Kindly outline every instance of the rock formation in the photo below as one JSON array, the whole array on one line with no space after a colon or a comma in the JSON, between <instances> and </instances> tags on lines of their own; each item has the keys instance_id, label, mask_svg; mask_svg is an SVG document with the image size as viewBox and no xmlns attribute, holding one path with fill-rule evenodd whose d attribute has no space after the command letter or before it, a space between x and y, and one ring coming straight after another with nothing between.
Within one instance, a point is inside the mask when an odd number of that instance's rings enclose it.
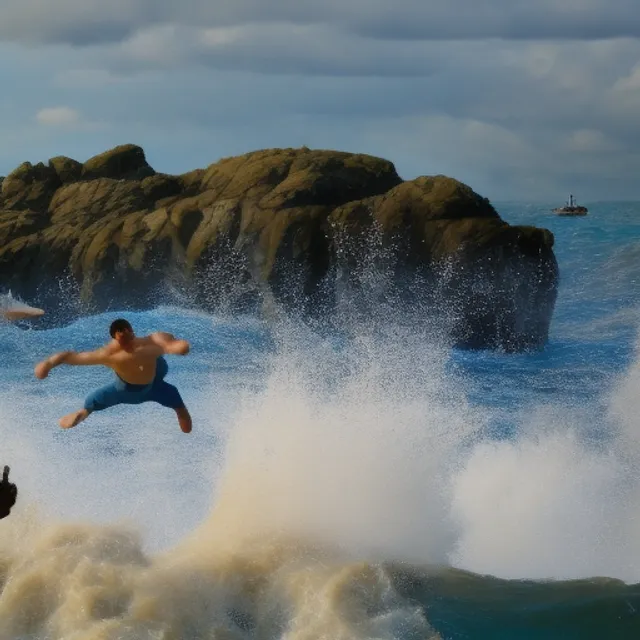
<instances>
[{"instance_id":1,"label":"rock formation","mask_svg":"<svg viewBox=\"0 0 640 640\"><path fill-rule=\"evenodd\" d=\"M154 172L140 147L124 144L81 163L61 156L42 164L23 163L0 183L0 285L45 308L59 295L61 278L77 283L80 299L96 309L155 306L170 290L182 292L189 304L212 310L223 304L245 309L269 299L282 307L312 313L331 313L343 295L366 301L362 272L379 281L378 295L415 308L439 310L456 344L478 347L494 347L517 350L544 345L555 302L558 274L551 233L544 229L508 225L487 200L453 178L436 175L403 182L390 161L366 155L304 148L263 150L220 160L209 167L174 176Z\"/></svg>"}]
</instances>

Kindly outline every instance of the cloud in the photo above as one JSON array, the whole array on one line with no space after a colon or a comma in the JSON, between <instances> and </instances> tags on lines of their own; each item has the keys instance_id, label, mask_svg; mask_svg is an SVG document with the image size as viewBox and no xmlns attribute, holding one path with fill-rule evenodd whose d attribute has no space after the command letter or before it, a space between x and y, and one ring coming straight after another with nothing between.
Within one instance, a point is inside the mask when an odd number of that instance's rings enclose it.
<instances>
[{"instance_id":1,"label":"cloud","mask_svg":"<svg viewBox=\"0 0 640 640\"><path fill-rule=\"evenodd\" d=\"M65 106L49 107L39 110L36 115L36 120L40 125L58 127L72 127L77 125L81 122L81 118L79 112L72 108Z\"/></svg>"},{"instance_id":2,"label":"cloud","mask_svg":"<svg viewBox=\"0 0 640 640\"><path fill-rule=\"evenodd\" d=\"M567 147L569 151L584 153L593 153L602 154L610 152L618 152L622 150L622 146L600 131L591 129L581 129L571 133L569 137Z\"/></svg>"},{"instance_id":3,"label":"cloud","mask_svg":"<svg viewBox=\"0 0 640 640\"><path fill-rule=\"evenodd\" d=\"M628 75L623 76L617 80L614 86L614 90L621 92L634 93L640 91L640 62L635 65Z\"/></svg>"},{"instance_id":4,"label":"cloud","mask_svg":"<svg viewBox=\"0 0 640 640\"><path fill-rule=\"evenodd\" d=\"M128 36L138 28L150 23L149 19L154 13L152 3L138 0L113 0L104 3L93 0L58 0L54 3L44 0L4 0L0 5L0 40L7 42L19 42L31 44L66 43L78 46L86 46L110 42L116 42Z\"/></svg>"},{"instance_id":5,"label":"cloud","mask_svg":"<svg viewBox=\"0 0 640 640\"><path fill-rule=\"evenodd\" d=\"M391 159L405 178L426 173L446 173L463 179L488 197L562 198L572 188L582 197L633 197L640 168L640 70L640 38L620 36L634 33L639 18L631 1L568 0L564 2L511 0L428 2L400 0L394 6L381 0L332 0L315 4L276 0L267 5L251 0L224 3L193 0L182 7L162 0L120 0L99 4L89 0L58 0L54 16L48 4L27 0L25 5L8 0L0 4L0 38L13 38L14 44L0 44L0 73L12 90L9 100L0 102L0 135L12 142L0 151L0 174L27 158L36 160L61 153L82 159L121 142L141 143L160 171L181 171L208 164L218 158L269 146L329 147L371 153ZM47 109L33 128L33 116L42 106L42 95L47 95ZM73 105L74 114L60 110L56 105Z\"/></svg>"},{"instance_id":6,"label":"cloud","mask_svg":"<svg viewBox=\"0 0 640 640\"><path fill-rule=\"evenodd\" d=\"M142 29L109 50L108 55L114 66L122 71L140 69L167 69L199 65L221 70L246 71L276 75L293 74L343 76L419 77L431 74L445 63L436 47L423 44L409 43L378 42L323 25L295 25L280 23L266 23L234 27L203 28L169 25L163 25Z\"/></svg>"},{"instance_id":7,"label":"cloud","mask_svg":"<svg viewBox=\"0 0 640 640\"><path fill-rule=\"evenodd\" d=\"M437 3L418 3L407 0L392 5L379 1L379 10L365 11L352 21L353 31L374 37L386 39L442 40L451 39L481 39L494 38L516 40L593 40L610 38L633 37L640 35L640 20L634 0L562 0L493 0L483 3L472 0L449 0Z\"/></svg>"},{"instance_id":8,"label":"cloud","mask_svg":"<svg viewBox=\"0 0 640 640\"><path fill-rule=\"evenodd\" d=\"M62 130L66 132L73 131L77 131L88 132L94 130L103 128L105 124L98 121L94 121L84 118L78 110L67 106L44 107L36 113L35 118L36 122L43 128Z\"/></svg>"},{"instance_id":9,"label":"cloud","mask_svg":"<svg viewBox=\"0 0 640 640\"><path fill-rule=\"evenodd\" d=\"M474 0L436 0L428 2L401 0L391 3L386 0L326 0L314 3L303 3L298 0L237 0L230 2L219 0L184 0L181 4L170 0L113 0L107 3L97 0L58 0L54 3L44 0L3 0L0 6L0 39L7 41L50 43L68 43L79 46L127 40L138 31L163 25L210 28L232 27L276 22L294 25L323 25L375 38L396 40L405 39L431 40L500 38L513 39L596 39L639 36L640 18L636 0L528 0L492 0L485 2Z\"/></svg>"},{"instance_id":10,"label":"cloud","mask_svg":"<svg viewBox=\"0 0 640 640\"><path fill-rule=\"evenodd\" d=\"M103 88L112 85L139 81L135 77L119 75L108 69L100 68L70 68L61 70L54 74L53 79L54 86L70 89L90 89Z\"/></svg>"},{"instance_id":11,"label":"cloud","mask_svg":"<svg viewBox=\"0 0 640 640\"><path fill-rule=\"evenodd\" d=\"M84 50L64 49L52 62L50 70L41 70L42 59L33 58L34 73L49 74L49 99L71 102L79 113L89 113L123 141L137 141L160 160L159 170L180 171L207 164L220 157L267 146L323 146L371 153L392 159L405 178L428 173L446 173L461 178L488 196L543 198L549 190L561 198L568 188L579 190L583 200L591 193L630 196L640 164L633 148L640 135L637 117L628 81L640 56L640 42L628 39L602 42L457 41L453 42L378 42L334 32L325 25L298 26L287 40L285 24L256 24L249 27L212 28L152 27L121 44ZM91 139L76 142L68 135L80 130L77 125L66 127L67 136L58 144L87 146ZM96 137L90 155L115 144L103 135Z\"/></svg>"}]
</instances>

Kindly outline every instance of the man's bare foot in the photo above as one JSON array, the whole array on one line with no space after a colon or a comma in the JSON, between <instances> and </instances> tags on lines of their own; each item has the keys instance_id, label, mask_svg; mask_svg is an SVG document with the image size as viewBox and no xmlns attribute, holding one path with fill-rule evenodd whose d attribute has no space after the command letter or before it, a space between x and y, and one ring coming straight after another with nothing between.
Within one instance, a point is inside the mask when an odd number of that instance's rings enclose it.
<instances>
[{"instance_id":1,"label":"man's bare foot","mask_svg":"<svg viewBox=\"0 0 640 640\"><path fill-rule=\"evenodd\" d=\"M59 421L60 428L67 429L74 427L81 422L87 418L90 412L86 409L82 409L75 412L69 414L61 418Z\"/></svg>"},{"instance_id":2,"label":"man's bare foot","mask_svg":"<svg viewBox=\"0 0 640 640\"><path fill-rule=\"evenodd\" d=\"M183 407L175 410L176 412L180 428L185 433L190 433L192 429L192 420L190 415L186 407Z\"/></svg>"}]
</instances>

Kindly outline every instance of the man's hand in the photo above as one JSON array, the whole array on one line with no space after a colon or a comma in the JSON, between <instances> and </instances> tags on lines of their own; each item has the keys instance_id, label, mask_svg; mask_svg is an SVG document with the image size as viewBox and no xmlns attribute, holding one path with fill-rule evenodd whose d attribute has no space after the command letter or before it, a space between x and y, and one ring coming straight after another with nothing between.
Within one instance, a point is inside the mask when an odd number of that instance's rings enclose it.
<instances>
[{"instance_id":1,"label":"man's hand","mask_svg":"<svg viewBox=\"0 0 640 640\"><path fill-rule=\"evenodd\" d=\"M34 369L34 373L36 378L41 379L45 379L48 375L52 367L47 359L37 364Z\"/></svg>"},{"instance_id":2,"label":"man's hand","mask_svg":"<svg viewBox=\"0 0 640 640\"><path fill-rule=\"evenodd\" d=\"M86 352L82 352L66 351L57 353L37 364L33 371L38 380L46 378L52 369L63 364L72 365L93 365L106 364L108 356L104 348L101 348L94 351Z\"/></svg>"},{"instance_id":3,"label":"man's hand","mask_svg":"<svg viewBox=\"0 0 640 640\"><path fill-rule=\"evenodd\" d=\"M187 355L190 350L190 346L189 342L183 339L176 339L172 334L165 332L155 332L150 336L152 341L163 349L164 354L177 355Z\"/></svg>"},{"instance_id":4,"label":"man's hand","mask_svg":"<svg viewBox=\"0 0 640 640\"><path fill-rule=\"evenodd\" d=\"M167 353L177 355L187 355L190 350L190 345L188 341L181 339L177 339L170 343L167 347Z\"/></svg>"}]
</instances>

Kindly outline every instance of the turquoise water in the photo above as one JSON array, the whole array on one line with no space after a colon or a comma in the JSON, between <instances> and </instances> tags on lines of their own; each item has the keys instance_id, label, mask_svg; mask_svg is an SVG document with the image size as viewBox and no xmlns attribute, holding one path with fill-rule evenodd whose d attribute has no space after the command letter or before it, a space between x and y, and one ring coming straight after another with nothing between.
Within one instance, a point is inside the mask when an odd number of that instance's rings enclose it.
<instances>
[{"instance_id":1,"label":"turquoise water","mask_svg":"<svg viewBox=\"0 0 640 640\"><path fill-rule=\"evenodd\" d=\"M505 203L496 206L507 222L548 227L555 235L561 283L548 346L540 354L508 354L451 350L425 331L412 331L402 319L386 318L383 327L344 324L340 335L284 320L268 326L258 318L200 314L172 306L86 317L60 329L34 330L28 326L0 326L4 350L0 397L1 454L21 492L12 516L0 522L0 632L7 638L491 638L634 638L640 633L640 367L636 348L640 295L640 204L592 203L586 218L556 218L548 207ZM109 322L120 313L130 319L139 334L162 328L192 341L191 355L171 358L168 380L179 387L195 420L193 434L182 435L172 412L155 405L118 408L95 414L74 430L60 431L56 418L80 406L85 395L109 379L109 372L90 367L59 367L43 382L32 377L33 364L54 350L92 348L105 339Z\"/></svg>"}]
</instances>

